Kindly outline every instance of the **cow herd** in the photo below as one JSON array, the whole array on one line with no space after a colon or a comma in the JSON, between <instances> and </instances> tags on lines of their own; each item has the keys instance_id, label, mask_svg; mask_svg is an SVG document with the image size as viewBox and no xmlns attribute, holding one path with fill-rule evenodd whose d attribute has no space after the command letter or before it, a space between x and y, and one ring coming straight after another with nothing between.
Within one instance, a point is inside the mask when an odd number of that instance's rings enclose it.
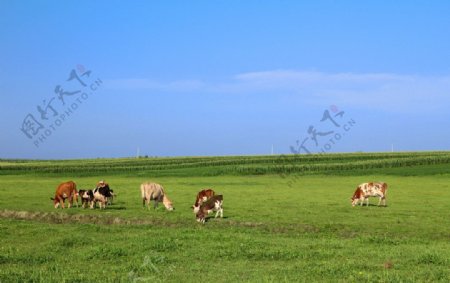
<instances>
[{"instance_id":1,"label":"cow herd","mask_svg":"<svg viewBox=\"0 0 450 283\"><path fill-rule=\"evenodd\" d=\"M50 199L54 201L54 207L57 208L60 206L65 209L65 201L67 198L69 209L74 203L78 207L79 199L81 202L81 207L95 209L98 203L99 209L105 209L107 205L111 205L115 195L113 190L103 180L98 183L94 189L81 189L77 191L76 184L72 181L62 183L57 187L54 198ZM195 202L192 208L196 216L197 221L204 224L208 215L212 212L216 212L215 219L219 216L223 218L223 195L216 195L212 189L204 189L197 194ZM162 185L150 182L145 182L140 185L143 207L150 208L150 201L154 201L154 208L157 208L159 203L162 202L165 208L169 211L175 210L171 200L168 198Z\"/></svg>"},{"instance_id":2,"label":"cow herd","mask_svg":"<svg viewBox=\"0 0 450 283\"><path fill-rule=\"evenodd\" d=\"M115 195L113 190L103 180L97 183L95 189L81 189L77 192L76 184L72 181L62 183L57 187L54 198L50 198L54 201L54 208L60 207L65 208L65 200L68 199L68 207L72 207L74 200L77 207L80 199L82 208L88 207L94 209L98 203L99 209L105 209L107 205L111 205ZM197 193L195 202L192 207L193 211L196 215L196 220L201 223L205 223L207 216L212 212L216 212L215 217L223 217L223 195L216 195L212 189L204 189ZM352 206L363 205L365 200L367 206L369 206L369 197L379 197L379 206L382 202L386 207L386 201L387 183L383 182L370 182L358 185L351 199ZM140 187L143 206L149 208L150 206L150 201L154 201L154 207L155 209L161 201L168 211L174 210L173 204L166 194L162 185L150 182L143 182Z\"/></svg>"},{"instance_id":3,"label":"cow herd","mask_svg":"<svg viewBox=\"0 0 450 283\"><path fill-rule=\"evenodd\" d=\"M110 188L108 184L102 180L96 185L95 189L81 189L77 192L76 184L72 181L62 183L57 187L54 198L50 199L54 201L54 207L57 208L60 206L65 209L65 199L68 199L68 207L70 208L73 204L74 200L77 207L78 207L78 200L80 200L83 208L86 208L88 205L91 209L95 208L96 204L98 203L100 209L105 208L107 204L111 204L113 200L114 196L114 191Z\"/></svg>"}]
</instances>

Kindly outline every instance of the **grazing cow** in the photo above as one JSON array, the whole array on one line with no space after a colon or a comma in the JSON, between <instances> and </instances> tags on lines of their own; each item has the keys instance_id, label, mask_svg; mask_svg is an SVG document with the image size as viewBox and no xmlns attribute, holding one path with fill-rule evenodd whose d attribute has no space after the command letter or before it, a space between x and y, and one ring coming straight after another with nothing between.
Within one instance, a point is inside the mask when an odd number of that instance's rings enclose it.
<instances>
[{"instance_id":1,"label":"grazing cow","mask_svg":"<svg viewBox=\"0 0 450 283\"><path fill-rule=\"evenodd\" d=\"M97 183L96 188L97 189L105 187L109 188L109 191L111 196L106 198L106 203L107 205L111 205L113 200L114 196L116 196L113 191L114 190L110 189L109 184L104 181L105 180L101 180Z\"/></svg>"},{"instance_id":2,"label":"grazing cow","mask_svg":"<svg viewBox=\"0 0 450 283\"><path fill-rule=\"evenodd\" d=\"M380 205L383 200L383 205L386 206L386 200L387 184L383 182L371 182L369 183L364 183L359 185L353 195L351 199L352 205L353 206L357 205L359 201L361 201L361 205L362 207L365 199L366 201L367 206L369 206L369 197L379 197L379 201L378 205Z\"/></svg>"},{"instance_id":3,"label":"grazing cow","mask_svg":"<svg viewBox=\"0 0 450 283\"><path fill-rule=\"evenodd\" d=\"M77 192L76 188L76 184L72 181L67 181L69 182L62 183L57 187L54 198L50 199L54 201L54 207L57 208L61 204L61 208L65 208L65 199L67 198L69 201L68 207L70 208L73 204L73 200L78 192Z\"/></svg>"},{"instance_id":4,"label":"grazing cow","mask_svg":"<svg viewBox=\"0 0 450 283\"><path fill-rule=\"evenodd\" d=\"M215 194L214 190L210 189L204 189L197 194L195 204L191 207L193 208L193 212L196 213L198 212L201 204L206 201L210 198L215 195Z\"/></svg>"},{"instance_id":5,"label":"grazing cow","mask_svg":"<svg viewBox=\"0 0 450 283\"><path fill-rule=\"evenodd\" d=\"M163 187L159 184L148 182L144 183L142 183L140 187L141 191L141 194L143 202L143 206L147 205L147 208L149 208L150 202L152 200L154 200L154 208L157 208L159 202L163 202L164 205L167 210L170 211L174 210L172 202L170 201L166 195Z\"/></svg>"},{"instance_id":6,"label":"grazing cow","mask_svg":"<svg viewBox=\"0 0 450 283\"><path fill-rule=\"evenodd\" d=\"M220 217L223 218L223 196L221 195L215 195L211 197L211 198L204 202L200 206L199 210L196 214L196 220L204 224L206 220L206 216L210 213L214 211L216 211L215 219L220 213Z\"/></svg>"},{"instance_id":7,"label":"grazing cow","mask_svg":"<svg viewBox=\"0 0 450 283\"><path fill-rule=\"evenodd\" d=\"M105 208L106 208L106 204L108 200L108 198L112 197L110 189L108 185L101 187L99 187L93 190L93 200L91 203L91 209L93 209L98 201L99 205L100 209Z\"/></svg>"},{"instance_id":8,"label":"grazing cow","mask_svg":"<svg viewBox=\"0 0 450 283\"><path fill-rule=\"evenodd\" d=\"M94 199L94 195L93 190L79 190L79 193L78 191L81 200L81 204L82 208L90 207Z\"/></svg>"}]
</instances>

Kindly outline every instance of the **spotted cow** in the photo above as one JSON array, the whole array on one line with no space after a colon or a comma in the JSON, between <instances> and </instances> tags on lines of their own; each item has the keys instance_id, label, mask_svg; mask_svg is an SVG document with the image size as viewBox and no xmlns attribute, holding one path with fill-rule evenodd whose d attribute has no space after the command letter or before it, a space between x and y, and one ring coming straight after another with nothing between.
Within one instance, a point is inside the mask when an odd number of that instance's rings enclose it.
<instances>
[{"instance_id":1,"label":"spotted cow","mask_svg":"<svg viewBox=\"0 0 450 283\"><path fill-rule=\"evenodd\" d=\"M205 202L203 202L200 206L198 211L196 214L196 220L204 224L209 213L216 211L216 213L215 218L216 218L220 215L221 218L223 218L223 196L221 195L214 195Z\"/></svg>"},{"instance_id":2,"label":"spotted cow","mask_svg":"<svg viewBox=\"0 0 450 283\"><path fill-rule=\"evenodd\" d=\"M381 182L372 182L368 183L363 183L358 186L351 199L352 206L356 206L360 201L362 207L365 200L368 207L369 205L369 197L379 197L379 201L378 205L380 205L382 201L384 206L386 206L386 201L387 183Z\"/></svg>"},{"instance_id":3,"label":"spotted cow","mask_svg":"<svg viewBox=\"0 0 450 283\"><path fill-rule=\"evenodd\" d=\"M201 205L201 204L209 199L213 196L215 195L215 194L214 190L210 189L204 189L197 193L195 204L191 207L193 208L193 212L196 213L198 212Z\"/></svg>"}]
</instances>

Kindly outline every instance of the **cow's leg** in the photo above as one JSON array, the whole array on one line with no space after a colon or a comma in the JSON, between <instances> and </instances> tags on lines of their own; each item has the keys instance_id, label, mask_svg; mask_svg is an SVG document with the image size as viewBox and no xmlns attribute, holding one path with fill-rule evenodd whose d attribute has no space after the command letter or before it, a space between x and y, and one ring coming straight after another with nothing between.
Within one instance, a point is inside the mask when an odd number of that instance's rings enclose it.
<instances>
[{"instance_id":1,"label":"cow's leg","mask_svg":"<svg viewBox=\"0 0 450 283\"><path fill-rule=\"evenodd\" d=\"M220 211L220 210L219 208L216 212L215 217L216 219L218 215L219 215Z\"/></svg>"},{"instance_id":2,"label":"cow's leg","mask_svg":"<svg viewBox=\"0 0 450 283\"><path fill-rule=\"evenodd\" d=\"M216 218L219 214L222 219L223 217L223 208L220 207L217 212L215 218Z\"/></svg>"},{"instance_id":3,"label":"cow's leg","mask_svg":"<svg viewBox=\"0 0 450 283\"><path fill-rule=\"evenodd\" d=\"M155 210L158 206L158 201L156 198L154 201L154 208Z\"/></svg>"}]
</instances>

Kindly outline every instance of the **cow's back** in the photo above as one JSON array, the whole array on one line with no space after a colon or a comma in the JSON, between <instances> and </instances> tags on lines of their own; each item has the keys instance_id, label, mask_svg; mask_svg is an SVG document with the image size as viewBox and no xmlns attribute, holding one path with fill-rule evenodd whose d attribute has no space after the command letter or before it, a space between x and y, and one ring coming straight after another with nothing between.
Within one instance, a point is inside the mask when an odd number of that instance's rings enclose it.
<instances>
[{"instance_id":1,"label":"cow's back","mask_svg":"<svg viewBox=\"0 0 450 283\"><path fill-rule=\"evenodd\" d=\"M365 183L361 184L358 188L360 188L363 196L366 197L373 196L377 196L384 197L386 193L387 188L387 184L383 182L368 182L370 183Z\"/></svg>"},{"instance_id":2,"label":"cow's back","mask_svg":"<svg viewBox=\"0 0 450 283\"><path fill-rule=\"evenodd\" d=\"M76 190L76 185L73 181L69 181L67 182L62 183L57 187L56 194L57 196L61 196L68 197L71 195L75 195L77 191Z\"/></svg>"},{"instance_id":3,"label":"cow's back","mask_svg":"<svg viewBox=\"0 0 450 283\"><path fill-rule=\"evenodd\" d=\"M141 184L141 194L143 199L151 200L163 198L164 192L163 188L160 184L148 182L146 183Z\"/></svg>"},{"instance_id":4,"label":"cow's back","mask_svg":"<svg viewBox=\"0 0 450 283\"><path fill-rule=\"evenodd\" d=\"M384 198L386 196L387 188L387 183L383 182L377 182L373 184L376 188L376 194L379 196Z\"/></svg>"},{"instance_id":5,"label":"cow's back","mask_svg":"<svg viewBox=\"0 0 450 283\"><path fill-rule=\"evenodd\" d=\"M195 202L194 207L196 207L200 205L205 201L206 201L215 195L215 194L214 190L210 189L204 189L198 193L196 197L196 201Z\"/></svg>"},{"instance_id":6,"label":"cow's back","mask_svg":"<svg viewBox=\"0 0 450 283\"><path fill-rule=\"evenodd\" d=\"M214 207L216 202L218 202L222 203L223 201L223 195L214 195L205 202L200 206L200 210L204 208L210 209L210 208Z\"/></svg>"}]
</instances>

